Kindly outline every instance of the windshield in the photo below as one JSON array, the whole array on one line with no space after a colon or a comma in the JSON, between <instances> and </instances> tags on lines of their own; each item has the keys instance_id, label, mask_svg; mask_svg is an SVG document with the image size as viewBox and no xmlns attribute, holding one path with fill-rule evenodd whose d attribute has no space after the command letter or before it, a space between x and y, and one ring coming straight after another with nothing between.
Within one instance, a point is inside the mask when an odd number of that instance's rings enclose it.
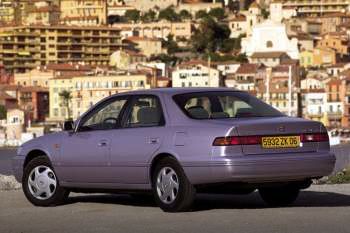
<instances>
[{"instance_id":1,"label":"windshield","mask_svg":"<svg viewBox=\"0 0 350 233\"><path fill-rule=\"evenodd\" d=\"M234 118L261 117L275 117L284 116L283 114L274 108L255 97L245 92L234 91L230 92L202 92L190 93L175 95L173 98L177 104L184 112L188 117L195 119L211 119Z\"/></svg>"}]
</instances>

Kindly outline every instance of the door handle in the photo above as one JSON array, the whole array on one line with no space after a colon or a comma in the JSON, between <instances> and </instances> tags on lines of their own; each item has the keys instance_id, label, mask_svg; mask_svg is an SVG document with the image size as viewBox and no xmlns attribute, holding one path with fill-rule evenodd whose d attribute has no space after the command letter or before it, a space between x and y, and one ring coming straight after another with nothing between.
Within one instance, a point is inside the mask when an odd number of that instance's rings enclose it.
<instances>
[{"instance_id":1,"label":"door handle","mask_svg":"<svg viewBox=\"0 0 350 233\"><path fill-rule=\"evenodd\" d=\"M99 147L104 147L108 145L107 141L100 141L98 144Z\"/></svg>"},{"instance_id":2,"label":"door handle","mask_svg":"<svg viewBox=\"0 0 350 233\"><path fill-rule=\"evenodd\" d=\"M151 144L155 144L159 143L159 138L150 138L149 143Z\"/></svg>"}]
</instances>

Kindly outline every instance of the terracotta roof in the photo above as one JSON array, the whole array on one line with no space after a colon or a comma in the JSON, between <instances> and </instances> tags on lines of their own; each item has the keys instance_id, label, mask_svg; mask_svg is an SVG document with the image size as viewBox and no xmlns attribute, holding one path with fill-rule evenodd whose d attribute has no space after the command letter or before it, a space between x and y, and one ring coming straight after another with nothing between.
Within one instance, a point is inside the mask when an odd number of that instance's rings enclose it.
<instances>
[{"instance_id":1,"label":"terracotta roof","mask_svg":"<svg viewBox=\"0 0 350 233\"><path fill-rule=\"evenodd\" d=\"M241 64L239 68L237 70L236 74L256 74L258 70L259 66L258 64L242 63L244 64Z\"/></svg>"},{"instance_id":2,"label":"terracotta roof","mask_svg":"<svg viewBox=\"0 0 350 233\"><path fill-rule=\"evenodd\" d=\"M128 37L124 40L135 41L160 41L162 40L155 38L141 37L131 36L133 37Z\"/></svg>"},{"instance_id":3,"label":"terracotta roof","mask_svg":"<svg viewBox=\"0 0 350 233\"><path fill-rule=\"evenodd\" d=\"M251 58L279 58L283 55L288 55L284 52L256 52L251 55Z\"/></svg>"},{"instance_id":4,"label":"terracotta roof","mask_svg":"<svg viewBox=\"0 0 350 233\"><path fill-rule=\"evenodd\" d=\"M21 88L20 86L20 91L23 92L48 92L49 90L49 88L37 86L22 86Z\"/></svg>"},{"instance_id":5,"label":"terracotta roof","mask_svg":"<svg viewBox=\"0 0 350 233\"><path fill-rule=\"evenodd\" d=\"M0 91L0 99L3 100L15 100L17 99L9 95L5 92L4 91Z\"/></svg>"},{"instance_id":6,"label":"terracotta roof","mask_svg":"<svg viewBox=\"0 0 350 233\"><path fill-rule=\"evenodd\" d=\"M90 71L94 69L95 68L89 65L73 64L55 64L51 63L45 66L41 66L41 69L44 70L65 71Z\"/></svg>"},{"instance_id":7,"label":"terracotta roof","mask_svg":"<svg viewBox=\"0 0 350 233\"><path fill-rule=\"evenodd\" d=\"M274 72L289 72L289 66L285 65L279 65L272 68L273 73Z\"/></svg>"},{"instance_id":8,"label":"terracotta roof","mask_svg":"<svg viewBox=\"0 0 350 233\"><path fill-rule=\"evenodd\" d=\"M231 21L238 22L246 21L246 16L242 14L236 14L238 15L234 15L234 16L229 18L228 20L227 18L227 21Z\"/></svg>"}]
</instances>

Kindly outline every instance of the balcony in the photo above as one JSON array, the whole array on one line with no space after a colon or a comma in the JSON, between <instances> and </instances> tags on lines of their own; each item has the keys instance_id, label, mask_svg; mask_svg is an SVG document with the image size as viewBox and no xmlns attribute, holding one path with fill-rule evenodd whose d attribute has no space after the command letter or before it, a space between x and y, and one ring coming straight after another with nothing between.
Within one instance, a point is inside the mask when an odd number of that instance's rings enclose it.
<instances>
[{"instance_id":1,"label":"balcony","mask_svg":"<svg viewBox=\"0 0 350 233\"><path fill-rule=\"evenodd\" d=\"M329 111L327 111L328 120L329 119L341 119L343 115L344 114L340 111L333 112Z\"/></svg>"}]
</instances>

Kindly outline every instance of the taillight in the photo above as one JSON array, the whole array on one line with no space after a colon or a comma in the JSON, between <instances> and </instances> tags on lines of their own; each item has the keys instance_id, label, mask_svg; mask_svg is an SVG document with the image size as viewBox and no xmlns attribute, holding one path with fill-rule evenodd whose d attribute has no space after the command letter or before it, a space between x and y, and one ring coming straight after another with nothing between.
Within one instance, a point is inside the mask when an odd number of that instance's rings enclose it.
<instances>
[{"instance_id":1,"label":"taillight","mask_svg":"<svg viewBox=\"0 0 350 233\"><path fill-rule=\"evenodd\" d=\"M309 134L302 134L300 139L302 143L303 142L318 142L329 141L329 138L328 133L311 133Z\"/></svg>"},{"instance_id":2,"label":"taillight","mask_svg":"<svg viewBox=\"0 0 350 233\"><path fill-rule=\"evenodd\" d=\"M226 137L219 137L214 140L213 145L214 146L221 146L240 145L252 145L261 144L261 136L230 136Z\"/></svg>"},{"instance_id":3,"label":"taillight","mask_svg":"<svg viewBox=\"0 0 350 233\"><path fill-rule=\"evenodd\" d=\"M215 138L214 143L213 141L213 146L222 146L243 145L260 145L264 136L259 136L253 135L255 136L235 136L221 137ZM329 141L329 138L327 133L312 133L308 134L301 134L300 137L300 141L304 143L309 142L318 142ZM272 135L277 137L280 135Z\"/></svg>"}]
</instances>

